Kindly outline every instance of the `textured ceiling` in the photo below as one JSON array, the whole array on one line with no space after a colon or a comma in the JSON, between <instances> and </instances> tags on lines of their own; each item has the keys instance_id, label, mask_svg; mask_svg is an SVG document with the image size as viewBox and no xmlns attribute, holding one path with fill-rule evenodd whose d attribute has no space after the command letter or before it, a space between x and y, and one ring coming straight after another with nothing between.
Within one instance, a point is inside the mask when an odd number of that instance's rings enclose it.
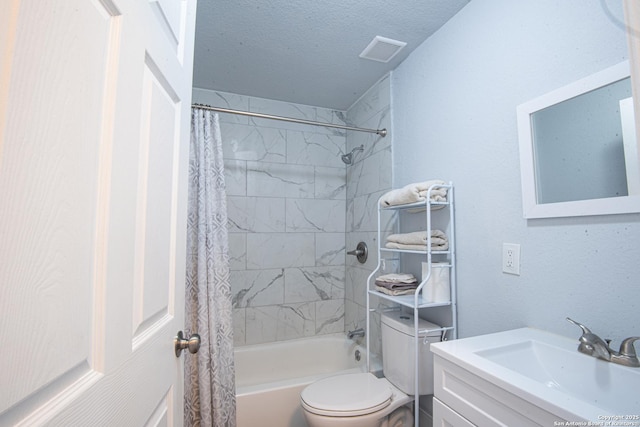
<instances>
[{"instance_id":1,"label":"textured ceiling","mask_svg":"<svg viewBox=\"0 0 640 427\"><path fill-rule=\"evenodd\" d=\"M200 0L198 4L194 72L194 86L202 88L341 110L346 110L372 85L406 58L410 52L418 46L468 3L469 0L326 0L304 1L278 0ZM376 35L407 42L407 46L387 64L363 59L358 56Z\"/></svg>"}]
</instances>

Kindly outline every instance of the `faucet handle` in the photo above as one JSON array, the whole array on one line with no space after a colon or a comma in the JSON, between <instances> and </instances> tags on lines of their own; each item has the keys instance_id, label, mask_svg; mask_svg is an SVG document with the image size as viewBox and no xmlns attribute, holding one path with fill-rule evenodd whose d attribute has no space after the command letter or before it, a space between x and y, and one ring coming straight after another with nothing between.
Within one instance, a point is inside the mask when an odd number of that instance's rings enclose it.
<instances>
[{"instance_id":1,"label":"faucet handle","mask_svg":"<svg viewBox=\"0 0 640 427\"><path fill-rule=\"evenodd\" d=\"M584 334L591 334L592 332L585 326L579 323L568 317L567 316L566 320L571 323L581 328Z\"/></svg>"},{"instance_id":2,"label":"faucet handle","mask_svg":"<svg viewBox=\"0 0 640 427\"><path fill-rule=\"evenodd\" d=\"M630 337L623 340L620 347L620 354L624 356L635 357L637 357L636 352L634 346L634 342L638 340L640 340L640 337Z\"/></svg>"},{"instance_id":3,"label":"faucet handle","mask_svg":"<svg viewBox=\"0 0 640 427\"><path fill-rule=\"evenodd\" d=\"M583 333L579 339L578 351L596 357L606 360L610 360L611 356L611 351L607 342L603 340L595 334L590 331L587 327L567 317L566 320L578 326L582 329Z\"/></svg>"}]
</instances>

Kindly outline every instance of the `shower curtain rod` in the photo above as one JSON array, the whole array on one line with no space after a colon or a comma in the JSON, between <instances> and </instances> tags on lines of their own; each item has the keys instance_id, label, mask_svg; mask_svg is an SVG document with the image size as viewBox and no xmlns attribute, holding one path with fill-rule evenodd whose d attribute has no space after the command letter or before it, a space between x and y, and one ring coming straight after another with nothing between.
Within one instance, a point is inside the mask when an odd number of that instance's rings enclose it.
<instances>
[{"instance_id":1,"label":"shower curtain rod","mask_svg":"<svg viewBox=\"0 0 640 427\"><path fill-rule=\"evenodd\" d=\"M203 104L192 104L193 107L219 112L242 115L260 118L284 121L310 125L342 129L347 130L374 133L386 138L387 132L386 128L380 129L371 129L340 125L320 122L286 117L273 115L236 110L219 107L215 107Z\"/></svg>"}]
</instances>

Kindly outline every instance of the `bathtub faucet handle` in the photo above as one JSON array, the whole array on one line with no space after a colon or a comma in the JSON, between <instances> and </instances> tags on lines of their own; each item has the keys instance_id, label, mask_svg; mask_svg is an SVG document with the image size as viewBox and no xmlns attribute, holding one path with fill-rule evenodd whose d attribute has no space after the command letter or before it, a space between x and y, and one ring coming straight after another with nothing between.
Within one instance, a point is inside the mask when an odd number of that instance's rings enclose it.
<instances>
[{"instance_id":1,"label":"bathtub faucet handle","mask_svg":"<svg viewBox=\"0 0 640 427\"><path fill-rule=\"evenodd\" d=\"M364 337L365 335L365 331L363 328L359 328L352 331L348 331L347 335L348 339L353 339L356 337Z\"/></svg>"},{"instance_id":2,"label":"bathtub faucet handle","mask_svg":"<svg viewBox=\"0 0 640 427\"><path fill-rule=\"evenodd\" d=\"M356 256L358 261L362 264L363 264L367 261L368 255L368 249L366 243L361 241L357 245L356 249L351 251L348 251L347 254Z\"/></svg>"}]
</instances>

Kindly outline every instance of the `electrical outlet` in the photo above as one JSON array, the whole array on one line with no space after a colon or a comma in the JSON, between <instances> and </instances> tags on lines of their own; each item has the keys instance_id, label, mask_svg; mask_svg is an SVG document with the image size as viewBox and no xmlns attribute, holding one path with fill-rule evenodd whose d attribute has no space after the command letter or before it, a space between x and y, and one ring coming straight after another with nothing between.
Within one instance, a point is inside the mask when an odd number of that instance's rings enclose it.
<instances>
[{"instance_id":1,"label":"electrical outlet","mask_svg":"<svg viewBox=\"0 0 640 427\"><path fill-rule=\"evenodd\" d=\"M502 271L509 274L520 275L520 245L511 243L503 243Z\"/></svg>"}]
</instances>

